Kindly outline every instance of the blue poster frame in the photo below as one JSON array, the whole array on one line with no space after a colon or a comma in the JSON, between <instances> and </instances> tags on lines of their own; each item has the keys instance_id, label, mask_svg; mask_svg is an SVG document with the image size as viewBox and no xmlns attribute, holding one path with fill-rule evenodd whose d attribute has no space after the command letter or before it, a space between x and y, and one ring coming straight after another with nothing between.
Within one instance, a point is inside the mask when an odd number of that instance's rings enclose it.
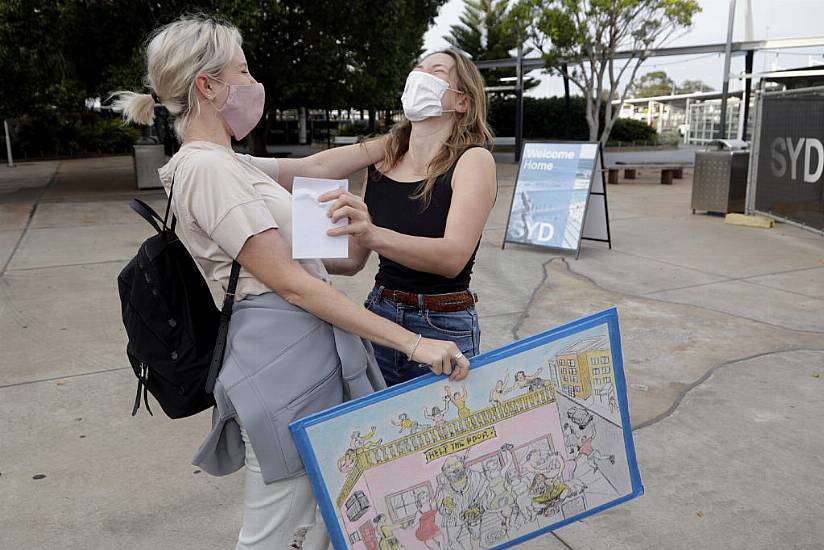
<instances>
[{"instance_id":1,"label":"blue poster frame","mask_svg":"<svg viewBox=\"0 0 824 550\"><path fill-rule=\"evenodd\" d=\"M631 484L631 492L608 502L494 547L489 550L504 550L645 494L636 457L627 398L627 391L617 310L613 307L531 336L471 358L470 370L476 369L505 358L603 324L607 324L613 363L615 370L616 395L619 406L625 448ZM423 376L300 419L290 423L289 428L302 459L334 550L348 550L347 537L342 531L335 512L333 500L324 484L318 460L307 433L309 427L376 403L392 398L400 394L442 381L444 377L429 373Z\"/></svg>"},{"instance_id":2,"label":"blue poster frame","mask_svg":"<svg viewBox=\"0 0 824 550\"><path fill-rule=\"evenodd\" d=\"M582 218L582 223L576 248L566 248L555 246L550 246L533 243L508 240L509 227L511 222L512 212L524 159L524 152L528 144L584 145L588 144L597 146L596 158L600 158L602 171L604 166L603 161L603 149L599 141L555 140L525 140L522 144L521 153L512 196L510 203L502 244L502 250L508 244L537 248L545 250L553 250L562 252L575 253L576 260L580 253L582 240L597 240L603 242L598 239L588 239L583 237L585 220L590 203L596 170L597 162L593 161L594 166L587 191L587 197ZM606 182L604 181L605 208L609 209L606 203ZM596 177L601 177L603 182L603 172ZM609 223L607 214L607 227L609 232ZM608 241L611 249L611 237Z\"/></svg>"}]
</instances>

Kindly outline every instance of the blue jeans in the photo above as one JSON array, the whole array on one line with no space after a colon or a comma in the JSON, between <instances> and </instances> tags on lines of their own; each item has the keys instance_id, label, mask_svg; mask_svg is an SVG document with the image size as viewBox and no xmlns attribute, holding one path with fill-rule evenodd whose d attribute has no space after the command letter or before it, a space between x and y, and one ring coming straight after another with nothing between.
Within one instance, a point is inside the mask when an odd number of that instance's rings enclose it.
<instances>
[{"instance_id":1,"label":"blue jeans","mask_svg":"<svg viewBox=\"0 0 824 550\"><path fill-rule=\"evenodd\" d=\"M477 313L474 306L458 312L438 312L396 302L380 295L384 287L374 287L370 293L364 305L367 309L424 337L455 342L462 353L468 358L479 354L480 340L480 331ZM392 386L431 372L428 366L408 360L404 352L374 344L376 358L388 386Z\"/></svg>"}]
</instances>

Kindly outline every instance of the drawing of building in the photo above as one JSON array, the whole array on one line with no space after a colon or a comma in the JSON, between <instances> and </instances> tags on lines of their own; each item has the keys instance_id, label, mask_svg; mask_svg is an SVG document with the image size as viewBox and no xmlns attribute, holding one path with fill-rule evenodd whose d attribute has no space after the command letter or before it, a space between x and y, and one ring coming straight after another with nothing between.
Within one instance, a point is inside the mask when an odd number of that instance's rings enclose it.
<instances>
[{"instance_id":1,"label":"drawing of building","mask_svg":"<svg viewBox=\"0 0 824 550\"><path fill-rule=\"evenodd\" d=\"M609 340L607 336L598 336L583 339L561 350L555 356L554 361L561 391L570 396L585 400L595 395L601 401L608 400L615 387L614 375Z\"/></svg>"},{"instance_id":2,"label":"drawing of building","mask_svg":"<svg viewBox=\"0 0 824 550\"><path fill-rule=\"evenodd\" d=\"M396 527L394 531L401 543L413 549L419 542L414 538L415 528L410 526L423 504L423 512L433 509L440 486L444 481L440 473L442 464L451 456L460 456L468 468L480 473L492 463L511 470L514 475L527 475L526 462L531 450L560 453L564 460L569 460L560 428L560 415L553 385L548 384L522 393L500 403L473 411L469 416L446 421L442 424L425 428L374 447L356 449L355 465L348 473L335 501L336 506L351 543L358 542L356 547L371 550L374 542L371 536L374 518L384 513ZM484 512L491 517L483 519L484 547L503 537L500 518L491 518L494 512ZM370 487L381 487L377 495ZM573 504L569 501L568 508L586 504ZM520 440L518 433L529 434ZM564 514L566 509L559 508L559 514Z\"/></svg>"}]
</instances>

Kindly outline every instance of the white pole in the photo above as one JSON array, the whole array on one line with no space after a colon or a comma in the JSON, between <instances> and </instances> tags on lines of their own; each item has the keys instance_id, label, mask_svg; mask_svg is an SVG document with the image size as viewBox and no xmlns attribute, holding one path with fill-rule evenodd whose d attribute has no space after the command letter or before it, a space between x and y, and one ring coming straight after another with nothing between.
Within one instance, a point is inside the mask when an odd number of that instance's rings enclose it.
<instances>
[{"instance_id":1,"label":"white pole","mask_svg":"<svg viewBox=\"0 0 824 550\"><path fill-rule=\"evenodd\" d=\"M9 128L8 124L6 120L4 120L4 126L6 146L7 154L8 166L13 167L14 165L11 145Z\"/></svg>"}]
</instances>

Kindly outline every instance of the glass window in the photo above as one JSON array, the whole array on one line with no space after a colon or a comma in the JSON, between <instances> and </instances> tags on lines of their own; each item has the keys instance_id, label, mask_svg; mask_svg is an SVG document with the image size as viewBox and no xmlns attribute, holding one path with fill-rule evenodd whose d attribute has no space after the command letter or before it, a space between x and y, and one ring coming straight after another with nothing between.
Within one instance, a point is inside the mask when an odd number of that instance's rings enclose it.
<instances>
[{"instance_id":1,"label":"glass window","mask_svg":"<svg viewBox=\"0 0 824 550\"><path fill-rule=\"evenodd\" d=\"M598 375L600 373L600 369L598 368L594 368L593 370L593 374L596 375Z\"/></svg>"},{"instance_id":2,"label":"glass window","mask_svg":"<svg viewBox=\"0 0 824 550\"><path fill-rule=\"evenodd\" d=\"M602 373L605 374L609 374L610 372L610 367L605 367L602 369Z\"/></svg>"},{"instance_id":3,"label":"glass window","mask_svg":"<svg viewBox=\"0 0 824 550\"><path fill-rule=\"evenodd\" d=\"M386 497L394 521L400 522L408 520L413 518L417 510L417 496L421 493L430 494L428 482L424 482L405 490Z\"/></svg>"},{"instance_id":4,"label":"glass window","mask_svg":"<svg viewBox=\"0 0 824 550\"><path fill-rule=\"evenodd\" d=\"M600 359L601 364L608 364L609 362L609 357L607 356L602 356Z\"/></svg>"}]
</instances>

